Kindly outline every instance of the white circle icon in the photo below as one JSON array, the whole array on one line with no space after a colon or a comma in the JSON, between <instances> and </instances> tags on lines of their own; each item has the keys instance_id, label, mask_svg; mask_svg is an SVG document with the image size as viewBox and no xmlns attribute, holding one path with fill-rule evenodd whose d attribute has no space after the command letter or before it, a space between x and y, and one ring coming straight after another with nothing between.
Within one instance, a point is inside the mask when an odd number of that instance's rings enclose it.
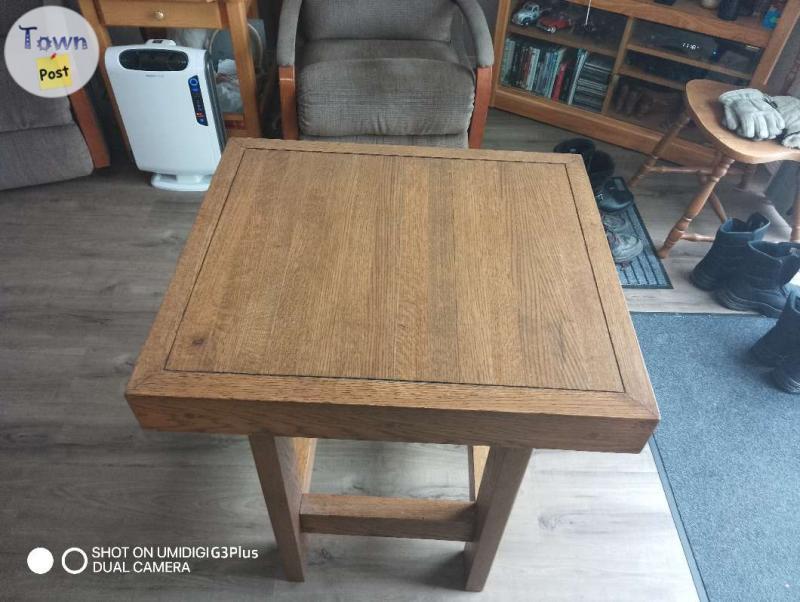
<instances>
[{"instance_id":1,"label":"white circle icon","mask_svg":"<svg viewBox=\"0 0 800 602\"><path fill-rule=\"evenodd\" d=\"M78 574L83 572L86 568L88 564L88 558L85 552L81 548L76 547L69 548L62 554L61 561L63 569L68 573L73 574ZM68 567L66 562L67 556L72 553L76 553L83 557L83 562L79 569L72 569Z\"/></svg>"},{"instance_id":2,"label":"white circle icon","mask_svg":"<svg viewBox=\"0 0 800 602\"><path fill-rule=\"evenodd\" d=\"M50 571L54 563L54 558L51 552L46 548L42 547L38 547L31 550L27 557L27 563L29 568L33 573L40 574L45 574Z\"/></svg>"},{"instance_id":3,"label":"white circle icon","mask_svg":"<svg viewBox=\"0 0 800 602\"><path fill-rule=\"evenodd\" d=\"M20 17L7 32L4 49L6 65L10 74L18 85L32 94L49 98L67 96L86 85L96 70L99 56L99 47L96 35L88 22L78 12L58 6L43 6L29 11Z\"/></svg>"}]
</instances>

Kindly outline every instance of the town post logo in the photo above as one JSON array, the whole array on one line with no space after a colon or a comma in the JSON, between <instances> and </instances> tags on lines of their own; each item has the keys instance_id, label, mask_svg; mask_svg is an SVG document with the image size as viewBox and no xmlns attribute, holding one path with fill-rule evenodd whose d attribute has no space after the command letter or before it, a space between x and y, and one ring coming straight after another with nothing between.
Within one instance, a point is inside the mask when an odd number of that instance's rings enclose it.
<instances>
[{"instance_id":1,"label":"town post logo","mask_svg":"<svg viewBox=\"0 0 800 602\"><path fill-rule=\"evenodd\" d=\"M96 36L88 22L77 12L58 6L45 6L31 10L20 17L12 26L7 34L4 51L9 72L17 84L30 93L44 97L66 96L85 86L96 70L99 58L99 48Z\"/></svg>"}]
</instances>

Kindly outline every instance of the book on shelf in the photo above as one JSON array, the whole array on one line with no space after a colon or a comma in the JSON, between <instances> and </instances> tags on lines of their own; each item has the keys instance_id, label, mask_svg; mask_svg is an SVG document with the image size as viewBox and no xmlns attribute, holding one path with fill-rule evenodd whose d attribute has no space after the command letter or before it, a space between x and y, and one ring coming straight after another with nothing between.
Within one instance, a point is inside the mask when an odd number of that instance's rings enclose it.
<instances>
[{"instance_id":1,"label":"book on shelf","mask_svg":"<svg viewBox=\"0 0 800 602\"><path fill-rule=\"evenodd\" d=\"M580 78L581 73L588 54L587 50L581 48L577 50L574 69L573 70L571 78L571 83L566 100L568 104L573 104L573 102L576 91L577 84Z\"/></svg>"},{"instance_id":2,"label":"book on shelf","mask_svg":"<svg viewBox=\"0 0 800 602\"><path fill-rule=\"evenodd\" d=\"M553 91L550 98L554 100L559 100L562 94L562 90L567 71L572 63L566 60L562 60L559 66L555 80Z\"/></svg>"},{"instance_id":3,"label":"book on shelf","mask_svg":"<svg viewBox=\"0 0 800 602\"><path fill-rule=\"evenodd\" d=\"M567 48L552 44L514 36L509 36L506 41L501 64L500 80L503 85L516 87L535 94L551 98L556 88L556 81L560 73L564 73L562 66Z\"/></svg>"},{"instance_id":4,"label":"book on shelf","mask_svg":"<svg viewBox=\"0 0 800 602\"><path fill-rule=\"evenodd\" d=\"M505 85L510 85L509 76L514 57L514 53L516 44L516 39L510 36L506 38L501 65L501 72L500 81Z\"/></svg>"},{"instance_id":5,"label":"book on shelf","mask_svg":"<svg viewBox=\"0 0 800 602\"><path fill-rule=\"evenodd\" d=\"M569 103L581 108L597 112L601 111L605 97L608 91L608 86L613 66L613 59L599 54L586 53L585 59L573 83L574 91Z\"/></svg>"}]
</instances>

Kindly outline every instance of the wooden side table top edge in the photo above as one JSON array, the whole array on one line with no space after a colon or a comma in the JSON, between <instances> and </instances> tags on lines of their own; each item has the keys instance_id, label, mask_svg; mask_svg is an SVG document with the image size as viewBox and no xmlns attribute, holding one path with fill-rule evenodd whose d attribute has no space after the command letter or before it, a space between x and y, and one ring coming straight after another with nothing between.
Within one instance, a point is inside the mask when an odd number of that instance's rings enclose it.
<instances>
[{"instance_id":1,"label":"wooden side table top edge","mask_svg":"<svg viewBox=\"0 0 800 602\"><path fill-rule=\"evenodd\" d=\"M309 413L343 407L381 409L389 416L437 410L451 418L458 414L494 416L508 428L521 418L524 424L547 417L582 420L617 421L625 431L633 425L635 433L621 444L628 451L646 440L645 431L658 423L658 411L641 356L617 353L617 361L625 388L625 393L463 385L434 383L370 381L308 377L282 377L235 375L235 382L222 373L179 373L165 369L169 348L179 326L180 310L185 307L244 154L249 150L277 150L384 155L564 164L575 187L575 203L595 205L580 158L567 155L529 153L513 151L485 151L299 142L259 139L232 139L224 155L180 259L168 291L149 336L143 348L125 395L147 429L190 430L154 413L154 399L170 400L168 412L192 412L191 407L209 409L209 402L257 402L272 412L279 403L296 409L304 403ZM610 270L601 270L594 273L616 350L623 345L638 350L634 333L618 283ZM597 211L581 211L588 223L582 225L589 253L609 253ZM240 425L220 424L217 416L205 421L199 419L195 429L207 432L243 432ZM609 442L587 442L608 450ZM491 443L485 439L473 438L476 443ZM537 435L541 448L548 445Z\"/></svg>"}]
</instances>

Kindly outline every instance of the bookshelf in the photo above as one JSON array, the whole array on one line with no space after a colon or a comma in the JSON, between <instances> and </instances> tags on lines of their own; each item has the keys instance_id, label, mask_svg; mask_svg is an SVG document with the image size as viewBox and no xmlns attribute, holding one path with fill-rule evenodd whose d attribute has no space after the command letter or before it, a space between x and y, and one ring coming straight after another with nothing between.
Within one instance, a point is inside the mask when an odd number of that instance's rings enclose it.
<instances>
[{"instance_id":1,"label":"bookshelf","mask_svg":"<svg viewBox=\"0 0 800 602\"><path fill-rule=\"evenodd\" d=\"M800 16L800 0L789 0L774 31L761 27L759 16L741 17L734 21L725 21L718 18L715 10L702 9L697 0L678 0L671 6L644 0L591 0L592 15L601 14L601 21L619 24L606 34L601 30L593 36L582 35L579 26L549 34L535 27L518 27L509 21L520 3L518 0L500 0L495 31L495 64L493 84L492 106L598 139L646 153L651 151L670 122L680 110L681 96L686 81L700 77L714 78L739 85L764 88L786 42ZM594 110L569 104L565 95L543 96L506 80L503 63L506 41L510 38L540 46L564 46L567 50L565 56L573 58L583 49L612 63L608 79L608 86L601 108ZM698 53L684 53L653 41L653 31L664 32L689 39L713 39L714 44L734 56L735 61L720 61ZM687 128L666 158L685 164L709 163L713 158L713 151L692 128ZM674 97L676 103L652 103L654 108L645 114L620 109L618 100L628 87L645 90L647 95L661 99ZM584 14L590 0L562 0L560 5L573 15Z\"/></svg>"}]
</instances>

